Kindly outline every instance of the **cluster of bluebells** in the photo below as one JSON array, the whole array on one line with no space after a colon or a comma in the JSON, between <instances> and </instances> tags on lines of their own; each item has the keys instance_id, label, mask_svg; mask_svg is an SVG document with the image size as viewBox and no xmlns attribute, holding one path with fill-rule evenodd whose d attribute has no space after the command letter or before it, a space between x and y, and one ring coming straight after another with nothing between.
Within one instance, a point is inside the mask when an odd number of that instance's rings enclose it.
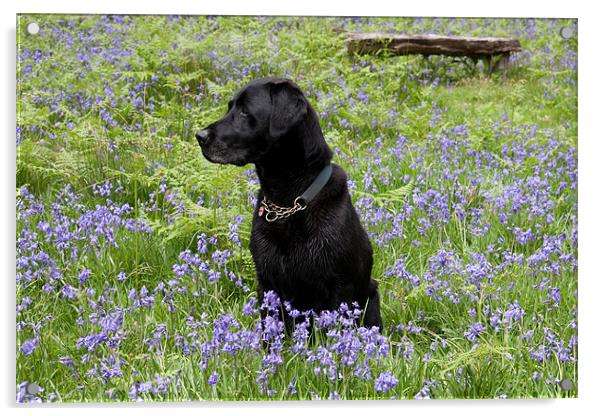
<instances>
[{"instance_id":1,"label":"cluster of bluebells","mask_svg":"<svg viewBox=\"0 0 602 416\"><path fill-rule=\"evenodd\" d=\"M34 281L42 281L44 292L48 293L68 285L58 264L63 262L63 267L74 265L90 256L100 255L107 246L120 247L115 237L119 233L136 233L149 234L151 230L148 224L142 219L133 217L133 208L126 203L120 205L107 198L105 205L97 205L93 208L88 208L79 202L79 197L68 184L56 197L52 203L47 205L40 201L25 187L21 187L17 202L17 218L19 225L17 240L17 284L26 285Z\"/></svg>"},{"instance_id":2,"label":"cluster of bluebells","mask_svg":"<svg viewBox=\"0 0 602 416\"><path fill-rule=\"evenodd\" d=\"M16 403L44 403L43 394L43 388L37 386L37 384L24 381L17 386ZM51 392L48 396L47 401L52 402L56 401L56 394ZM31 386L35 386L32 390Z\"/></svg>"},{"instance_id":3,"label":"cluster of bluebells","mask_svg":"<svg viewBox=\"0 0 602 416\"><path fill-rule=\"evenodd\" d=\"M243 354L247 357L254 357L259 363L255 381L260 394L269 397L284 393L291 396L297 390L293 379L286 392L280 392L270 381L284 362L284 357L291 352L305 362L305 366L326 385L335 385L347 375L363 381L374 380L376 370L387 356L390 346L388 339L375 328L357 327L361 312L357 305L350 306L344 303L336 310L317 313L313 311L297 311L287 302L281 302L275 292L269 291L264 294L262 303L255 309L256 301L253 297L243 308L246 315L257 316L261 310L262 318L255 321L250 330L229 314L224 314L214 320L207 341L200 342L199 337L203 332L197 328L204 326L192 321L195 331L186 337L182 337L178 344L186 354L197 351L201 354L200 369L207 374L207 382L212 385L218 384L220 379L219 372L220 365L228 356L232 357ZM376 392L385 392L396 386L397 381L391 374L383 372L374 382ZM286 336L284 318L294 320L289 342L285 342ZM318 337L317 332L324 338L319 344L311 337ZM336 399L337 392L332 390L329 395Z\"/></svg>"},{"instance_id":4,"label":"cluster of bluebells","mask_svg":"<svg viewBox=\"0 0 602 416\"><path fill-rule=\"evenodd\" d=\"M564 363L576 361L575 355L575 351L577 344L577 335L573 334L567 342L563 341L556 333L549 328L544 327L542 331L544 336L544 340L540 345L529 348L530 358L542 364L553 357ZM530 345L531 343L531 337L533 336L533 332L528 332L522 335L527 340Z\"/></svg>"},{"instance_id":5,"label":"cluster of bluebells","mask_svg":"<svg viewBox=\"0 0 602 416\"><path fill-rule=\"evenodd\" d=\"M482 338L511 333L513 338L539 327L540 314L558 309L574 294L563 289L574 278L577 267L577 236L576 201L577 170L575 149L557 138L557 133L533 125L513 126L504 121L493 126L496 140L506 140L495 153L484 146L477 150L470 145L471 130L464 125L444 129L425 144L409 145L402 135L388 153L394 158L374 158L371 165L365 170L363 195L387 188L391 178L380 173L379 164L387 168L403 183L411 183L411 187L399 188L405 192L400 209L392 210L372 196L361 196L356 206L373 239L384 253L394 252L396 256L385 269L384 276L409 291L417 290L438 302L464 306L469 312L461 334L470 345L477 345ZM486 250L465 252L447 240L423 262L424 268L415 267L415 259L399 253L395 244L407 234L416 233L425 239L440 238L441 229L459 223L474 242L482 238L490 238ZM530 348L530 359L541 364L553 354L564 362L574 362L576 358L576 332L565 336L564 344L558 339L552 343L550 332L545 332L544 341ZM502 301L510 296L523 297L517 286L528 289L531 296L541 299L538 311L525 310L522 300ZM412 352L411 343L405 338L398 342L407 356ZM504 277L516 272L525 277L525 282L507 281ZM425 155L441 161L425 169ZM567 227L559 229L557 222L561 214L567 222ZM494 239L489 237L493 228L504 231ZM381 151L377 141L373 146L375 154L388 154ZM409 245L421 248L421 241L411 241ZM522 139L508 141L509 136Z\"/></svg>"},{"instance_id":6,"label":"cluster of bluebells","mask_svg":"<svg viewBox=\"0 0 602 416\"><path fill-rule=\"evenodd\" d=\"M574 149L561 142L551 130L540 131L535 125L508 127L506 123L493 127L499 141L518 136L523 139L505 143L499 151L494 152L485 148L474 150L471 144L471 133L466 126L458 126L433 136L427 142L408 145L405 136L400 136L397 144L388 153L377 143L371 151L382 156L373 158L364 172L363 189L364 193L377 194L390 189L391 175L396 182L404 185L397 190L404 193L404 200L399 208L394 210L380 204L377 198L369 196L359 198L356 206L374 241L385 249L400 238L413 231L426 238L446 226L461 221L473 237L481 237L494 225L499 225L508 231L510 241L499 242L502 247L514 242L520 246L544 239L571 239L569 235L549 234L555 230L552 225L561 211L558 200L559 193L565 193L564 206L576 206L577 161ZM536 163L529 176L525 176L524 162ZM562 260L570 263L575 261L565 249ZM427 169L424 155L429 155L429 160L439 161ZM495 224L484 222L492 216L498 218ZM575 226L577 218L569 218ZM485 217L485 211L493 212Z\"/></svg>"},{"instance_id":7,"label":"cluster of bluebells","mask_svg":"<svg viewBox=\"0 0 602 416\"><path fill-rule=\"evenodd\" d=\"M359 380L372 380L372 372L375 364L387 357L390 348L388 340L384 337L376 327L368 328L355 326L361 315L361 311L356 303L350 306L343 304L338 310L321 312L315 319L316 327L326 331L326 341L315 350L304 351L308 363L313 363L313 370L316 375L320 375L334 381L342 378L345 372L350 372Z\"/></svg>"},{"instance_id":8,"label":"cluster of bluebells","mask_svg":"<svg viewBox=\"0 0 602 416\"><path fill-rule=\"evenodd\" d=\"M182 281L191 279L205 281L211 284L219 284L220 279L224 278L234 283L236 287L241 288L244 292L248 292L249 288L243 281L241 276L228 268L228 265L236 253L233 249L219 249L217 246L217 237L212 237L208 238L203 232L197 236L197 249L195 253L190 250L186 250L180 253L178 263L173 264L172 269L174 273L176 280L171 283L172 287L180 286ZM206 290L205 286L201 286L200 293L196 290L193 294L197 297L204 294ZM207 258L206 253L211 248L211 259ZM240 243L238 240L234 241L230 236L231 241L238 246Z\"/></svg>"},{"instance_id":9,"label":"cluster of bluebells","mask_svg":"<svg viewBox=\"0 0 602 416\"><path fill-rule=\"evenodd\" d=\"M172 314L176 312L176 297L190 295L197 298L204 295L207 284L216 286L223 275L244 293L249 290L240 275L226 268L234 253L228 249L219 250L217 237L198 234L195 253L185 249L179 256L181 263L173 264L173 274L170 280L160 281L153 287L142 286L132 287L127 291L127 305L117 300L117 294L123 288L106 280L100 292L95 287L100 277L92 270L81 265L102 255L109 247L118 248L135 233L146 235L152 231L142 219L132 218L133 210L128 204L118 205L110 199L121 188L107 181L92 187L93 195L105 198L106 203L90 209L79 201L83 198L68 185L49 204L37 199L26 186L21 188L17 200L19 227L17 239L17 283L23 292L34 295L36 286L49 295L54 292L77 309L76 328L82 328L83 332L75 341L73 354L57 357L56 361L75 377L94 379L106 385L117 379L123 379L125 362L120 352L131 331L128 327L136 313L154 313L161 303ZM21 332L19 350L25 358L31 355L38 349L45 328L54 318L51 314L41 320L31 321L27 317L32 305L32 296L22 296L17 307L17 331ZM187 321L193 331L185 336L170 331L166 323L157 323L140 342L148 354L162 355L170 339L190 353L201 347L194 331L196 321L191 315ZM129 398L140 401L144 397L162 397L173 379L156 375L152 382L137 381L130 387ZM26 393L22 385L18 394L18 400L25 401L39 400ZM113 282L128 282L128 274L122 269L114 277ZM233 236L238 234L235 228L228 239L236 247ZM114 398L115 389L109 389L106 394ZM244 343L254 345L249 337ZM218 381L214 375L211 380Z\"/></svg>"},{"instance_id":10,"label":"cluster of bluebells","mask_svg":"<svg viewBox=\"0 0 602 416\"><path fill-rule=\"evenodd\" d=\"M128 392L129 399L133 401L144 401L145 398L160 397L164 396L169 392L170 388L175 389L179 388L180 382L179 374L172 377L163 377L155 373L153 380L146 382L137 381L132 384Z\"/></svg>"},{"instance_id":11,"label":"cluster of bluebells","mask_svg":"<svg viewBox=\"0 0 602 416\"><path fill-rule=\"evenodd\" d=\"M478 339L479 336L486 331L486 327L480 322L477 322L469 327L464 333L464 336L472 343L476 343Z\"/></svg>"},{"instance_id":12,"label":"cluster of bluebells","mask_svg":"<svg viewBox=\"0 0 602 416\"><path fill-rule=\"evenodd\" d=\"M391 389L397 386L398 380L389 372L382 372L376 379L374 385L374 390L377 392L386 392Z\"/></svg>"}]
</instances>

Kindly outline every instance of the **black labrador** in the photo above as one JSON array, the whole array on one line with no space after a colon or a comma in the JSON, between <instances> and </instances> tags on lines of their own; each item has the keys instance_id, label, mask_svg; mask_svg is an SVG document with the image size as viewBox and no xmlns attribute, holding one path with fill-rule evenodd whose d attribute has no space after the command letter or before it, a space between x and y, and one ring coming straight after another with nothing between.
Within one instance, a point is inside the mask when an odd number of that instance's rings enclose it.
<instances>
[{"instance_id":1,"label":"black labrador","mask_svg":"<svg viewBox=\"0 0 602 416\"><path fill-rule=\"evenodd\" d=\"M272 290L298 310L311 310L315 312L337 309L342 302L357 302L364 311L362 325L382 327L377 282L371 278L372 251L369 239L352 204L347 186L347 176L342 168L331 163L332 153L324 138L316 113L300 89L290 79L264 78L250 82L233 96L225 116L196 134L204 156L211 162L236 165L255 164L261 187L253 218L250 246L257 272L259 301L263 301L263 294ZM290 328L292 319L284 316L286 327Z\"/></svg>"}]
</instances>

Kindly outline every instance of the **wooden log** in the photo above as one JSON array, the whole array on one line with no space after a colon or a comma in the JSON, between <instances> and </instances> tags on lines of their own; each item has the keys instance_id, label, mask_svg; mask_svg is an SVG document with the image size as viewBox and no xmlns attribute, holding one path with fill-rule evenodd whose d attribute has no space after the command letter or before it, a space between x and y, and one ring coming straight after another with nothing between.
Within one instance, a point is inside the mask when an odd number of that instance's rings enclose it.
<instances>
[{"instance_id":1,"label":"wooden log","mask_svg":"<svg viewBox=\"0 0 602 416\"><path fill-rule=\"evenodd\" d=\"M365 33L349 32L345 41L349 54L373 54L383 50L395 55L406 55L413 54L482 57L502 54L506 55L512 52L521 52L521 46L518 39L493 37L472 37L428 35L409 35L389 33Z\"/></svg>"}]
</instances>

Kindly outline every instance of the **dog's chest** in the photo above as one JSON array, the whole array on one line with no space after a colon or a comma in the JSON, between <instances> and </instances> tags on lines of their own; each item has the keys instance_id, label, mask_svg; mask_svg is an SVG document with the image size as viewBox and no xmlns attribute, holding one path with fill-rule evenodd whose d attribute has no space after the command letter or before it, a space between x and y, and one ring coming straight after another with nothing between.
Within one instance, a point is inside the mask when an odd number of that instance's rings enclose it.
<instances>
[{"instance_id":1,"label":"dog's chest","mask_svg":"<svg viewBox=\"0 0 602 416\"><path fill-rule=\"evenodd\" d=\"M263 268L273 273L295 275L299 274L305 270L312 270L323 268L325 260L328 258L329 248L324 245L320 238L300 232L281 233L262 230L254 232L251 242L251 252L258 268Z\"/></svg>"},{"instance_id":2,"label":"dog's chest","mask_svg":"<svg viewBox=\"0 0 602 416\"><path fill-rule=\"evenodd\" d=\"M313 235L303 228L292 229L271 227L256 226L253 231L251 241L251 250L254 260L258 278L261 284L277 291L284 297L289 297L309 296L317 291L323 294L336 277L333 273L332 265L336 260L336 252L326 242L322 235Z\"/></svg>"}]
</instances>

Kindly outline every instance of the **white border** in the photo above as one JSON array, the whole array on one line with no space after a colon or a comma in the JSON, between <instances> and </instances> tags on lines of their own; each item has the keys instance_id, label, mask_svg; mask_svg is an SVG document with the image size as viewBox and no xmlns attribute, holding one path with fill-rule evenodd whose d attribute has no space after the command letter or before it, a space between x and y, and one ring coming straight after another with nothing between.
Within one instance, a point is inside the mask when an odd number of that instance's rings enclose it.
<instances>
[{"instance_id":1,"label":"white border","mask_svg":"<svg viewBox=\"0 0 602 416\"><path fill-rule=\"evenodd\" d=\"M528 2L517 0L506 0L497 4L489 5L474 1L429 1L397 2L382 0L363 1L359 0L337 0L333 1L315 0L291 1L265 0L243 1L239 0L218 2L166 1L136 1L104 0L100 2L84 2L77 0L45 1L21 0L17 10L22 13L33 11L40 12L97 13L182 14L271 15L293 15L354 16L358 15L375 16L451 16L478 17L482 16L499 17L577 17L580 9L574 2L547 1L544 6L535 2Z\"/></svg>"},{"instance_id":2,"label":"white border","mask_svg":"<svg viewBox=\"0 0 602 416\"><path fill-rule=\"evenodd\" d=\"M335 411L347 414L364 414L373 410L384 414L417 413L455 415L494 415L528 411L549 414L588 414L590 407L600 407L596 400L599 396L600 376L600 303L602 273L598 262L602 232L600 225L600 184L602 177L599 166L601 161L600 143L602 136L599 74L602 70L599 53L599 41L601 37L602 16L594 8L592 1L559 1L531 2L512 0L496 2L453 0L399 2L383 0L340 0L334 1L306 0L298 1L240 0L220 1L146 0L142 1L104 0L92 3L79 0L10 0L2 3L3 43L1 86L4 109L1 113L4 136L2 142L1 186L3 222L2 254L3 258L2 291L4 298L1 323L4 340L0 345L3 361L0 393L3 405L12 413L60 415L85 412L91 415L105 415L107 410L95 405L86 405L38 407L15 407L14 265L15 111L15 31L16 13L72 13L201 14L339 15L404 16L570 17L579 19L579 310L579 399L487 401L376 402L312 403L305 402L192 404L178 403L147 405L126 405L118 404L107 406L113 414L118 415L141 411L149 415L162 415L171 409L183 414L224 414L243 411L247 414L305 414L309 412Z\"/></svg>"}]
</instances>

